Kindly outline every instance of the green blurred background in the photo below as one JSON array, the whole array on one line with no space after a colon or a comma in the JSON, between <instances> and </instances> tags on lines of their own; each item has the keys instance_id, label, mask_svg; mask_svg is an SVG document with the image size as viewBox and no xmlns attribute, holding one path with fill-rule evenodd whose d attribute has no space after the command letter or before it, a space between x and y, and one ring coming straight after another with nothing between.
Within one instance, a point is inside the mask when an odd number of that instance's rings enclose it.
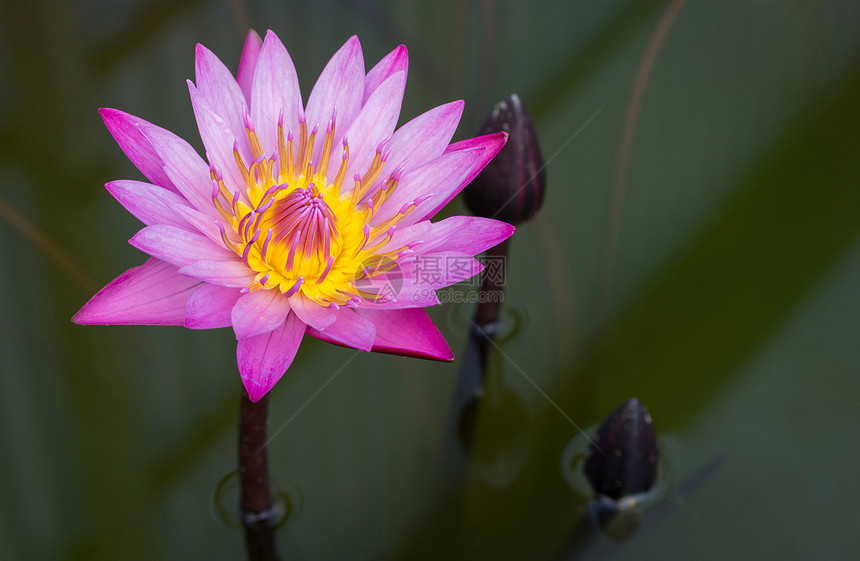
<instances>
[{"instance_id":1,"label":"green blurred background","mask_svg":"<svg viewBox=\"0 0 860 561\"><path fill-rule=\"evenodd\" d=\"M558 559L581 520L584 498L566 485L561 458L567 445L633 395L648 406L660 435L669 498L624 545L600 537L569 555L570 559L851 559L859 552L860 452L860 80L860 4L854 0L494 1L317 0L312 2L78 0L2 1L0 12L0 559L241 559L243 535L217 512L234 507L235 432L239 387L232 331L193 332L179 328L73 326L69 319L96 290L145 258L125 242L140 226L101 186L114 178L142 178L111 139L95 110L117 107L168 128L201 148L184 80L193 77L194 44L203 42L235 70L247 27L278 32L294 59L305 96L328 58L352 33L360 36L368 68L400 42L410 49L409 79L401 122L443 102L465 98L467 110L456 138L472 136L495 101L517 91L533 114L547 163L548 189L543 212L515 234L509 261L506 306L523 321L495 365L506 394L478 420L475 461L465 462L451 436L451 401L460 366L353 352L306 338L295 364L271 393L271 472L294 510L278 535L284 559ZM448 303L430 312L461 357L471 306ZM445 213L464 212L458 200Z\"/></svg>"}]
</instances>

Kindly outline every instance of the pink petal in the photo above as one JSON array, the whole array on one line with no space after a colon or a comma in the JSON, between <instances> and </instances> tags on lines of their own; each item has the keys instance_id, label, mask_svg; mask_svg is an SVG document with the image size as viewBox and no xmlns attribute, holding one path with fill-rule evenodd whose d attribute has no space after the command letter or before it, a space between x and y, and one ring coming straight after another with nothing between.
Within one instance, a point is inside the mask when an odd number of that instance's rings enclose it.
<instances>
[{"instance_id":1,"label":"pink petal","mask_svg":"<svg viewBox=\"0 0 860 561\"><path fill-rule=\"evenodd\" d=\"M274 33L269 31L262 46L251 90L251 116L265 153L274 153L278 147L277 130L278 119L282 113L284 136L293 131L294 138L298 136L298 116L301 103L301 93L294 65L285 47Z\"/></svg>"},{"instance_id":2,"label":"pink petal","mask_svg":"<svg viewBox=\"0 0 860 561\"><path fill-rule=\"evenodd\" d=\"M372 351L445 361L452 361L454 356L449 346L435 325L423 309L402 309L381 311L369 309L360 309L358 313L373 322L376 327L376 336L373 346Z\"/></svg>"},{"instance_id":3,"label":"pink petal","mask_svg":"<svg viewBox=\"0 0 860 561\"><path fill-rule=\"evenodd\" d=\"M189 207L175 207L175 211L177 215L218 245L224 247L224 243L219 229L217 225L221 221L220 217L217 219L208 214L206 214Z\"/></svg>"},{"instance_id":4,"label":"pink petal","mask_svg":"<svg viewBox=\"0 0 860 561\"><path fill-rule=\"evenodd\" d=\"M427 253L435 251L446 251L457 252L470 255L476 255L496 245L511 236L515 232L515 227L501 221L478 217L454 216L432 224L429 228L423 229L420 234L422 242L413 248L418 253ZM419 226L424 223L420 223L408 228Z\"/></svg>"},{"instance_id":5,"label":"pink petal","mask_svg":"<svg viewBox=\"0 0 860 561\"><path fill-rule=\"evenodd\" d=\"M392 51L376 64L366 75L365 80L363 103L366 103L369 98L379 85L386 81L392 75L401 71L405 74L408 68L408 53L405 45L400 45Z\"/></svg>"},{"instance_id":6,"label":"pink petal","mask_svg":"<svg viewBox=\"0 0 860 561\"><path fill-rule=\"evenodd\" d=\"M238 299L231 313L231 320L237 339L244 339L267 333L279 327L286 319L290 311L289 301L277 290L259 290L245 294Z\"/></svg>"},{"instance_id":7,"label":"pink petal","mask_svg":"<svg viewBox=\"0 0 860 561\"><path fill-rule=\"evenodd\" d=\"M178 267L182 267L203 259L216 261L223 260L231 261L237 259L237 255L211 241L203 235L170 225L160 224L146 227L140 230L129 242L134 247L152 256Z\"/></svg>"},{"instance_id":8,"label":"pink petal","mask_svg":"<svg viewBox=\"0 0 860 561\"><path fill-rule=\"evenodd\" d=\"M202 140L209 160L223 176L227 188L232 192L237 189L244 189L245 183L235 161L233 150L234 144L238 145L239 151L246 165L252 161L250 149L245 135L237 138L223 118L219 116L192 83L188 81L189 92L199 131Z\"/></svg>"},{"instance_id":9,"label":"pink petal","mask_svg":"<svg viewBox=\"0 0 860 561\"><path fill-rule=\"evenodd\" d=\"M328 327L336 320L336 311L332 308L324 307L306 298L299 293L290 298L290 305L292 310L298 318L306 324L320 331L324 331Z\"/></svg>"},{"instance_id":10,"label":"pink petal","mask_svg":"<svg viewBox=\"0 0 860 561\"><path fill-rule=\"evenodd\" d=\"M134 165L153 183L171 190L176 190L172 183L162 169L164 164L138 126L142 124L155 127L151 123L127 113L115 109L101 108L99 112L109 131L116 140L122 150Z\"/></svg>"},{"instance_id":11,"label":"pink petal","mask_svg":"<svg viewBox=\"0 0 860 561\"><path fill-rule=\"evenodd\" d=\"M388 146L391 152L387 165L389 169L395 169L403 163L408 161L410 168L414 168L440 156L446 148L453 136L463 112L464 101L456 101L451 103L437 107L413 119L398 129L394 134Z\"/></svg>"},{"instance_id":12,"label":"pink petal","mask_svg":"<svg viewBox=\"0 0 860 561\"><path fill-rule=\"evenodd\" d=\"M210 176L209 167L193 148L187 142L171 132L156 126L142 123L139 128L156 153L164 163L164 172L180 194L186 198L193 207L208 214L218 215L211 200L212 186Z\"/></svg>"},{"instance_id":13,"label":"pink petal","mask_svg":"<svg viewBox=\"0 0 860 561\"><path fill-rule=\"evenodd\" d=\"M149 258L144 264L128 270L115 279L100 291L73 317L72 321L78 324L110 325L115 324L159 325L183 325L186 304L190 296L201 283L199 280L187 277L178 273L176 267L154 258Z\"/></svg>"},{"instance_id":14,"label":"pink petal","mask_svg":"<svg viewBox=\"0 0 860 561\"><path fill-rule=\"evenodd\" d=\"M353 36L335 53L325 67L313 88L309 97L305 114L309 130L318 124L322 132L324 131L336 107L337 113L337 130L346 131L358 113L363 99L365 74L361 47L357 37ZM319 154L323 140L323 134L318 134L316 139L314 153ZM339 146L341 135L335 141L335 146Z\"/></svg>"},{"instance_id":15,"label":"pink petal","mask_svg":"<svg viewBox=\"0 0 860 561\"><path fill-rule=\"evenodd\" d=\"M482 147L486 147L488 142L488 137L495 137L503 133L494 133L494 134L475 137L456 142L451 144L445 149L444 153L447 153L472 149ZM506 139L502 143L504 146Z\"/></svg>"},{"instance_id":16,"label":"pink petal","mask_svg":"<svg viewBox=\"0 0 860 561\"><path fill-rule=\"evenodd\" d=\"M344 346L364 351L370 351L374 345L376 330L374 323L358 314L355 310L348 308L342 308L336 312L336 320L322 332L312 328L307 329L309 334L322 340Z\"/></svg>"},{"instance_id":17,"label":"pink petal","mask_svg":"<svg viewBox=\"0 0 860 561\"><path fill-rule=\"evenodd\" d=\"M195 67L196 85L198 90L215 113L221 117L227 125L235 138L240 139L240 143L246 139L245 117L249 114L244 95L229 69L208 49L199 43L196 48Z\"/></svg>"},{"instance_id":18,"label":"pink petal","mask_svg":"<svg viewBox=\"0 0 860 561\"><path fill-rule=\"evenodd\" d=\"M388 251L393 251L407 245L411 248L415 246L419 248L425 243L425 236L431 231L433 224L428 220L424 220L401 228L400 224L395 229L390 242L380 250L380 253Z\"/></svg>"},{"instance_id":19,"label":"pink petal","mask_svg":"<svg viewBox=\"0 0 860 561\"><path fill-rule=\"evenodd\" d=\"M281 327L270 332L254 337L238 340L237 355L238 366L243 383L252 401L257 401L265 395L285 373L294 359L306 327L294 314L290 314Z\"/></svg>"},{"instance_id":20,"label":"pink petal","mask_svg":"<svg viewBox=\"0 0 860 561\"><path fill-rule=\"evenodd\" d=\"M204 284L193 292L186 305L185 314L185 327L192 329L206 329L226 327L231 325L231 312L242 293L239 289L225 287L209 284Z\"/></svg>"},{"instance_id":21,"label":"pink petal","mask_svg":"<svg viewBox=\"0 0 860 561\"><path fill-rule=\"evenodd\" d=\"M352 178L356 173L365 174L375 155L379 143L393 134L399 116L406 83L406 72L398 72L390 77L376 89L353 122L346 133L349 142L350 160L346 178ZM333 150L328 168L331 179L335 176L341 163L342 154L340 150ZM389 173L395 169L386 167Z\"/></svg>"},{"instance_id":22,"label":"pink petal","mask_svg":"<svg viewBox=\"0 0 860 561\"><path fill-rule=\"evenodd\" d=\"M483 149L483 153L472 162L471 166L464 164L462 169L459 165L455 169L463 175L455 174L456 180L448 184L454 184L454 189L447 193L439 189L443 194L430 198L415 211L405 222L413 223L425 218L432 218L467 185L474 179L477 175L495 156L507 142L508 134L501 132L476 138L481 142L475 142L480 148L451 152L452 155L458 155L463 153L472 154L478 150Z\"/></svg>"},{"instance_id":23,"label":"pink petal","mask_svg":"<svg viewBox=\"0 0 860 561\"><path fill-rule=\"evenodd\" d=\"M180 227L188 227L188 223L175 212L174 208L187 206L187 201L176 193L165 188L143 182L131 180L119 180L108 183L105 187L116 200L134 216L146 225L161 224L168 224Z\"/></svg>"},{"instance_id":24,"label":"pink petal","mask_svg":"<svg viewBox=\"0 0 860 561\"><path fill-rule=\"evenodd\" d=\"M486 165L504 144L507 135L502 133L482 137L484 142L471 149L447 152L438 158L405 173L393 195L377 213L373 219L373 224L379 224L396 213L406 204L416 200L422 200L416 209L399 223L399 227L404 227L433 216L466 186Z\"/></svg>"},{"instance_id":25,"label":"pink petal","mask_svg":"<svg viewBox=\"0 0 860 561\"><path fill-rule=\"evenodd\" d=\"M200 260L190 265L183 266L178 270L181 274L196 278L204 281L222 286L242 288L249 286L255 279L256 273L250 269L238 258L233 261L226 261Z\"/></svg>"},{"instance_id":26,"label":"pink petal","mask_svg":"<svg viewBox=\"0 0 860 561\"><path fill-rule=\"evenodd\" d=\"M263 42L255 30L252 29L248 32L241 57L237 75L237 81L248 105L251 106L251 99L252 83L260 52Z\"/></svg>"}]
</instances>

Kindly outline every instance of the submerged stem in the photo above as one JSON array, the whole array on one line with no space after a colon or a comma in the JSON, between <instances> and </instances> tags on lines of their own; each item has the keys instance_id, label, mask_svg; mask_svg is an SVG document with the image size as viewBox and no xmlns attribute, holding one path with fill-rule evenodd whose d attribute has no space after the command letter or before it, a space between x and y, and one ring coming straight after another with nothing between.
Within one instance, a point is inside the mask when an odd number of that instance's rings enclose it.
<instances>
[{"instance_id":1,"label":"submerged stem","mask_svg":"<svg viewBox=\"0 0 860 561\"><path fill-rule=\"evenodd\" d=\"M258 402L252 402L243 387L241 393L239 419L239 470L240 492L240 511L249 561L277 561L275 537L275 523L277 515L271 496L266 443L266 430L268 422L268 395L263 396Z\"/></svg>"},{"instance_id":2,"label":"submerged stem","mask_svg":"<svg viewBox=\"0 0 860 561\"><path fill-rule=\"evenodd\" d=\"M493 344L498 329L501 312L502 298L497 294L504 290L504 280L486 269L482 281L481 291L485 298L480 298L475 312L472 329L472 336L477 342L481 364L482 379L486 379L486 369L490 348ZM498 259L507 260L509 240L505 240L488 250L485 255L488 260Z\"/></svg>"}]
</instances>

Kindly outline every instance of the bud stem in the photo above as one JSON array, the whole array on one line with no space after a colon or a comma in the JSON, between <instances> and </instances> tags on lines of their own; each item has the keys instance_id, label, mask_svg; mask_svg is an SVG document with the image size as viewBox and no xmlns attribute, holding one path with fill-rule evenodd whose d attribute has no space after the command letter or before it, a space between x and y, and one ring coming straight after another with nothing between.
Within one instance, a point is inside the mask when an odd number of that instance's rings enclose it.
<instances>
[{"instance_id":1,"label":"bud stem","mask_svg":"<svg viewBox=\"0 0 860 561\"><path fill-rule=\"evenodd\" d=\"M502 302L500 297L481 297L475 312L473 323L473 337L477 340L480 354L482 378L486 379L486 368L488 355L498 329ZM487 295L503 291L505 281L485 270L482 280L481 293ZM509 240L507 239L489 249L485 254L489 261L495 258L507 259Z\"/></svg>"}]
</instances>

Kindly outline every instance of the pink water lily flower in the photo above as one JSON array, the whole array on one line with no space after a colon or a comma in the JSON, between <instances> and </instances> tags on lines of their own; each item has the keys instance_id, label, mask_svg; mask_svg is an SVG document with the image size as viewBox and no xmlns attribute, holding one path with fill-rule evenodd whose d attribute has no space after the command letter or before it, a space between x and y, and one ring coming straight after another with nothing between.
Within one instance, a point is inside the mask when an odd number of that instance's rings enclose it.
<instances>
[{"instance_id":1,"label":"pink water lily flower","mask_svg":"<svg viewBox=\"0 0 860 561\"><path fill-rule=\"evenodd\" d=\"M395 130L405 89L408 51L400 45L366 74L359 39L351 37L328 62L304 105L294 65L281 41L270 30L263 41L252 31L247 38L236 78L205 46L196 46L196 84L189 81L190 98L206 154L206 161L186 142L163 128L118 110L102 109L101 116L120 147L149 181L120 180L106 184L108 191L145 225L129 242L151 257L143 264L125 272L96 294L72 319L78 324L174 325L203 329L232 326L238 341L238 371L252 401L265 395L290 366L304 333L345 347L452 361L451 349L422 308L439 303L435 290L476 275L483 267L473 256L509 237L515 228L495 220L458 216L432 223L430 219L469 183L503 146L507 136L501 133L449 144L464 108L460 101L434 108Z\"/></svg>"}]
</instances>

